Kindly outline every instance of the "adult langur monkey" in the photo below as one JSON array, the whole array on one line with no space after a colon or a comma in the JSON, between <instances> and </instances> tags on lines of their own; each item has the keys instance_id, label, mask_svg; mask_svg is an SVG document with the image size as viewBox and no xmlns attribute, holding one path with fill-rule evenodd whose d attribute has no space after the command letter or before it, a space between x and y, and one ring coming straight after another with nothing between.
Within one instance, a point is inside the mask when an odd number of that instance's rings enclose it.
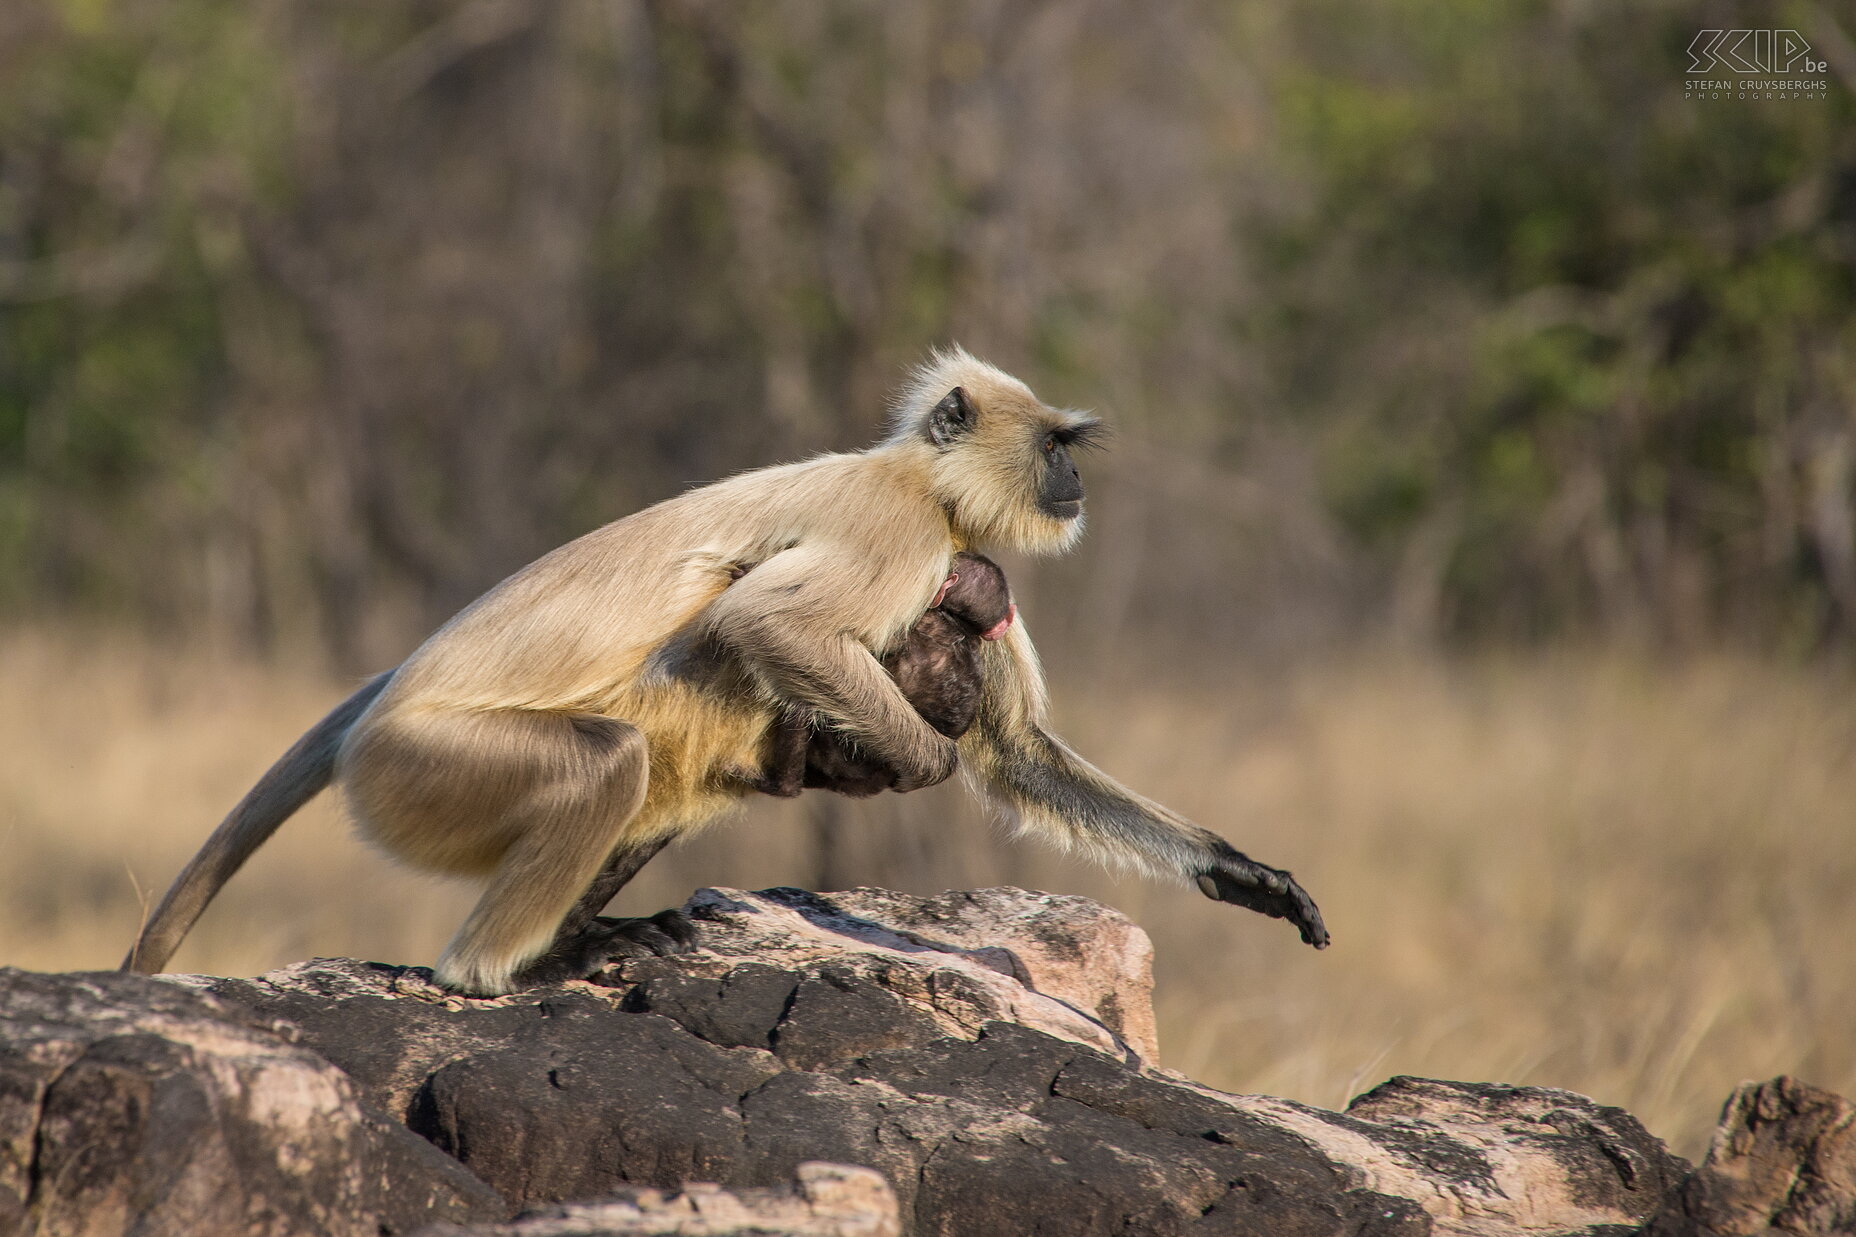
<instances>
[{"instance_id":1,"label":"adult langur monkey","mask_svg":"<svg viewBox=\"0 0 1856 1237\"><path fill-rule=\"evenodd\" d=\"M767 736L784 709L810 709L897 770L897 790L936 784L955 771L957 747L913 710L877 661L932 603L957 550L1059 553L1081 533L1083 488L1069 451L1097 430L1092 418L1044 406L1023 383L957 349L931 355L898 393L890 435L868 450L758 470L690 491L580 537L513 574L447 623L396 669L374 678L314 727L261 778L176 880L123 965L128 970L159 972L214 894L283 821L333 780L364 836L415 867L488 879L484 894L437 962L436 981L452 990L485 995L592 972L612 957L686 947L693 929L676 911L641 920L595 920L606 901L673 837L708 821L751 792ZM1026 831L1198 885L1208 897L1291 920L1311 946L1329 941L1317 908L1288 873L1252 861L1214 834L1127 790L1083 760L1047 729L1045 683L1023 622L983 649L980 715L957 745L972 784Z\"/></svg>"}]
</instances>

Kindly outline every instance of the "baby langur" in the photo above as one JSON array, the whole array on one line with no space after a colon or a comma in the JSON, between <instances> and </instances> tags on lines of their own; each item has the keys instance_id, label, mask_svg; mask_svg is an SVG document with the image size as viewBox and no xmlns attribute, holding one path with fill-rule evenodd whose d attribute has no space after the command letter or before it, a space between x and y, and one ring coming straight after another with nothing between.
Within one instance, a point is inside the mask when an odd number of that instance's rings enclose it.
<instances>
[{"instance_id":1,"label":"baby langur","mask_svg":"<svg viewBox=\"0 0 1856 1237\"><path fill-rule=\"evenodd\" d=\"M217 891L284 821L324 787L337 786L360 832L386 853L425 870L479 879L484 892L435 965L435 980L452 990L488 995L595 970L608 957L683 949L691 928L675 911L649 919L598 921L599 911L662 846L715 819L755 791L740 770L764 768L767 733L789 712L815 717L894 773L898 792L933 784L961 768L974 788L1022 830L1200 888L1210 897L1290 920L1316 948L1329 940L1316 906L1288 873L1249 859L1216 834L1127 789L1084 760L1049 729L1043 674L1022 620L978 647L978 713L956 742L915 710L878 658L903 644L962 552L1060 553L1081 535L1085 491L1072 454L1098 434L1093 417L1045 405L1024 383L956 348L933 355L902 387L888 434L868 449L752 471L689 491L588 533L519 570L451 619L396 668L365 683L282 755L218 827L151 914L124 967L159 972Z\"/></svg>"},{"instance_id":2,"label":"baby langur","mask_svg":"<svg viewBox=\"0 0 1856 1237\"><path fill-rule=\"evenodd\" d=\"M880 659L906 699L936 731L956 741L970 729L977 716L981 690L979 642L1001 639L1017 615L1004 573L993 561L975 553L956 554L950 574L928 611L914 624L900 648ZM868 797L894 786L898 772L858 749L842 734L799 712L787 713L770 734L768 765L754 786L762 792L782 797L797 796L802 788L823 788L855 797Z\"/></svg>"}]
</instances>

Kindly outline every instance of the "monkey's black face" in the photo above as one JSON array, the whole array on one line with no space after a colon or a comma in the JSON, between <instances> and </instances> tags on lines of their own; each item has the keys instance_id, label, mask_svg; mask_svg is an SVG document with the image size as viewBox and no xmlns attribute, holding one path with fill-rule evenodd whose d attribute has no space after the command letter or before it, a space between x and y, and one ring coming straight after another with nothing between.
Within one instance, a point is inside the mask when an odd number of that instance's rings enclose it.
<instances>
[{"instance_id":1,"label":"monkey's black face","mask_svg":"<svg viewBox=\"0 0 1856 1237\"><path fill-rule=\"evenodd\" d=\"M1071 457L1069 444L1058 434L1051 434L1044 439L1040 446L1043 463L1037 502L1040 511L1047 516L1066 521L1078 517L1082 511L1084 490L1079 473Z\"/></svg>"}]
</instances>

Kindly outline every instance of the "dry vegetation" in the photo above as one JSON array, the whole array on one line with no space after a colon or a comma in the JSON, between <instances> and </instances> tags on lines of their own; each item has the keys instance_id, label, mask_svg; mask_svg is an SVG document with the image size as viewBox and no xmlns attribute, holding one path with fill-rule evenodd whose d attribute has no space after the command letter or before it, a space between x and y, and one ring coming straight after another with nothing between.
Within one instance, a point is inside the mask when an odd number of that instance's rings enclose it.
<instances>
[{"instance_id":1,"label":"dry vegetation","mask_svg":"<svg viewBox=\"0 0 1856 1237\"><path fill-rule=\"evenodd\" d=\"M1298 872L1322 900L1338 943L1323 956L1304 949L1287 930L1150 882L1104 878L1083 865L992 843L955 791L940 790L841 812L835 853L819 864L817 820L770 803L665 857L629 896L635 906L671 904L697 884L811 884L819 876L921 889L1011 882L1092 893L1123 907L1156 937L1166 1064L1230 1089L1278 1093L1329 1106L1394 1072L1559 1085L1627 1107L1692 1156L1732 1084L1786 1070L1846 1093L1856 1091L1856 1054L1847 1023L1856 998L1856 849L1849 846L1849 805L1856 800L1856 698L1844 673L1788 671L1719 656L1652 670L1644 661L1588 653L1438 665L1365 658L1261 681L1234 669L1188 690L1067 691L1056 669L1069 733L1109 768ZM0 962L54 970L112 966L133 931L142 895L156 892L253 775L338 693L329 679L31 631L0 637L0 741L9 757L0 768ZM293 823L215 907L178 961L184 967L245 974L318 952L426 962L461 914L465 893L376 865L322 804Z\"/></svg>"},{"instance_id":2,"label":"dry vegetation","mask_svg":"<svg viewBox=\"0 0 1856 1237\"><path fill-rule=\"evenodd\" d=\"M734 470L869 441L886 390L928 344L959 338L1057 400L1103 410L1122 437L1088 472L1093 530L1065 564L1007 563L1052 667L1063 729L1111 771L1298 874L1324 905L1337 945L1317 956L1283 928L1180 891L1001 842L954 787L874 801L766 802L651 865L626 904L655 909L704 884L947 888L1009 883L1089 893L1126 909L1156 938L1166 1063L1221 1086L1332 1104L1394 1072L1564 1085L1630 1108L1692 1155L1733 1083L1783 1070L1856 1094L1855 671L1833 667L1856 632L1856 111L1850 23L1827 4L1735 8L1746 27L1799 25L1838 78L1824 99L1698 108L1680 96L1690 6L1185 0L1129 5L710 3L104 5L0 4L0 694L0 962L58 970L115 964L143 908L259 770L341 693L329 675L271 669L288 655L357 672L382 665L502 574L596 523ZM380 866L319 803L235 882L178 959L186 968L249 973L315 953L431 960L469 893ZM1367 654L1258 673L1256 663L1362 637L1432 649L1568 638L1761 648L1774 660L1569 653L1409 661ZM247 650L244 662L49 628L80 614L152 637ZM1206 667L1204 650L1244 649L1246 664Z\"/></svg>"}]
</instances>

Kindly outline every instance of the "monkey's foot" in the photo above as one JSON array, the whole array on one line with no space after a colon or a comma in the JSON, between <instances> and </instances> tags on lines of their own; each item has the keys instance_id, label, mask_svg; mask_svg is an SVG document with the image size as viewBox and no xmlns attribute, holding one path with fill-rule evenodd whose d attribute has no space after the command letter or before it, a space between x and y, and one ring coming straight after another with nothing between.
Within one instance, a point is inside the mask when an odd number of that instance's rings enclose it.
<instances>
[{"instance_id":1,"label":"monkey's foot","mask_svg":"<svg viewBox=\"0 0 1856 1237\"><path fill-rule=\"evenodd\" d=\"M1197 876L1198 886L1207 897L1247 908L1275 918L1287 919L1298 928L1303 941L1318 949L1325 948L1331 941L1317 906L1288 872L1263 865L1232 849L1226 848L1228 852L1219 855L1217 867Z\"/></svg>"},{"instance_id":2,"label":"monkey's foot","mask_svg":"<svg viewBox=\"0 0 1856 1237\"><path fill-rule=\"evenodd\" d=\"M904 793L938 784L952 776L958 767L958 755L956 745L953 741L937 734L940 743L934 748L935 763L915 773L896 771L890 788L899 793Z\"/></svg>"},{"instance_id":3,"label":"monkey's foot","mask_svg":"<svg viewBox=\"0 0 1856 1237\"><path fill-rule=\"evenodd\" d=\"M646 918L597 918L579 934L561 943L517 974L513 982L517 990L596 976L608 963L621 959L680 954L694 947L697 928L681 910L671 909Z\"/></svg>"},{"instance_id":4,"label":"monkey's foot","mask_svg":"<svg viewBox=\"0 0 1856 1237\"><path fill-rule=\"evenodd\" d=\"M750 788L757 792L776 797L787 798L797 797L801 793L802 785L798 779L788 776L757 775L753 776L744 775L743 779Z\"/></svg>"},{"instance_id":5,"label":"monkey's foot","mask_svg":"<svg viewBox=\"0 0 1856 1237\"><path fill-rule=\"evenodd\" d=\"M868 798L891 788L896 784L897 776L893 770L875 765L865 765L855 761L831 761L824 767L809 764L803 784L808 788L816 788L855 798Z\"/></svg>"},{"instance_id":6,"label":"monkey's foot","mask_svg":"<svg viewBox=\"0 0 1856 1237\"><path fill-rule=\"evenodd\" d=\"M782 773L773 773L735 766L724 771L724 779L755 792L783 798L797 797L801 792L801 772L796 766Z\"/></svg>"}]
</instances>

